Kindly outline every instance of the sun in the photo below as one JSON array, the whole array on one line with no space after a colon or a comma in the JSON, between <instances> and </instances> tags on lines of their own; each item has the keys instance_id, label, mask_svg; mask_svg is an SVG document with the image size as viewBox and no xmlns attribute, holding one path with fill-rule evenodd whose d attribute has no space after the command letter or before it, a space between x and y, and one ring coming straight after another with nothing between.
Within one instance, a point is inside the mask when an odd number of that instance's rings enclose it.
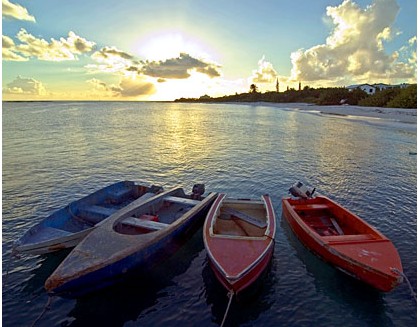
<instances>
[{"instance_id":1,"label":"sun","mask_svg":"<svg viewBox=\"0 0 418 327\"><path fill-rule=\"evenodd\" d=\"M161 60L178 57L180 53L186 53L195 57L208 59L213 58L213 51L200 40L192 36L180 31L157 31L159 32L154 32L137 41L135 48L136 52L147 60Z\"/></svg>"}]
</instances>

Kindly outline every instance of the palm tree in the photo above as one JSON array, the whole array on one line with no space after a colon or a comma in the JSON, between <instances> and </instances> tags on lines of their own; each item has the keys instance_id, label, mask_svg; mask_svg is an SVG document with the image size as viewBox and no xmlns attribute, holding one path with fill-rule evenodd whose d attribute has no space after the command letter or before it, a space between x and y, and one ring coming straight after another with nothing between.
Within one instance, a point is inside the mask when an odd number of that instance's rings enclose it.
<instances>
[{"instance_id":1,"label":"palm tree","mask_svg":"<svg viewBox=\"0 0 418 327\"><path fill-rule=\"evenodd\" d=\"M257 87L255 84L251 84L250 87L250 93L257 93L258 92Z\"/></svg>"}]
</instances>

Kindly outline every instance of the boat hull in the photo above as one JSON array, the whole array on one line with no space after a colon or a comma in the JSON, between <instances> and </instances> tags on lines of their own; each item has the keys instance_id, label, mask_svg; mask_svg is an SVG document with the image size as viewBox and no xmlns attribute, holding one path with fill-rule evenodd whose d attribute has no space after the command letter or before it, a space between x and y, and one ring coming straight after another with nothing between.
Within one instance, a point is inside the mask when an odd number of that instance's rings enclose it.
<instances>
[{"instance_id":1,"label":"boat hull","mask_svg":"<svg viewBox=\"0 0 418 327\"><path fill-rule=\"evenodd\" d=\"M205 214L215 198L216 194L211 194L190 211L188 216L180 219L162 230L147 234L142 237L138 235L124 235L109 233L105 226L104 234L100 235L100 231L96 230L77 246L67 258L48 279L45 284L48 293L70 298L78 297L117 283L131 273L141 271L147 271L167 257L171 255L202 225ZM85 256L96 256L101 249L94 250L89 246L103 242L102 235L115 236L114 243L126 243L114 253L109 253L109 258L103 257L102 261L89 265L89 260L85 260ZM82 262L85 268L76 267L78 262ZM109 223L109 229L117 220L117 216L115 221Z\"/></svg>"},{"instance_id":2,"label":"boat hull","mask_svg":"<svg viewBox=\"0 0 418 327\"><path fill-rule=\"evenodd\" d=\"M402 282L402 277L397 271L402 272L402 265L397 251L390 240L360 218L326 197L318 197L314 199L298 200L286 198L282 200L283 216L297 237L307 248L327 262L346 273L368 284L381 291L388 292ZM330 211L345 229L350 228L363 231L357 234L328 235L319 235L303 218L295 208L306 208L310 205L315 206L317 210L322 206L327 206ZM355 227L348 226L351 222Z\"/></svg>"},{"instance_id":3,"label":"boat hull","mask_svg":"<svg viewBox=\"0 0 418 327\"><path fill-rule=\"evenodd\" d=\"M250 212L255 212L250 209L252 200L227 200L225 194L220 194L212 206L207 216L203 230L205 247L208 254L209 263L216 277L223 286L230 292L237 294L242 292L259 279L268 266L272 258L274 250L274 242L276 226L275 216L271 200L267 195L262 197L262 202L255 204L258 206L263 205L265 210L264 214L266 226L256 228L248 229L248 225L244 229L247 235L227 234L221 231L217 232L216 221L220 217L221 213L229 205L240 208L240 202L245 203L244 207ZM242 221L240 227L244 226ZM252 230L255 234L250 234Z\"/></svg>"},{"instance_id":4,"label":"boat hull","mask_svg":"<svg viewBox=\"0 0 418 327\"><path fill-rule=\"evenodd\" d=\"M40 255L62 250L68 248L74 247L92 231L94 228L93 226L82 231L72 234L68 236L61 237L58 239L53 239L43 242L38 242L31 244L23 244L15 247L14 250L21 254L25 253L35 255Z\"/></svg>"},{"instance_id":5,"label":"boat hull","mask_svg":"<svg viewBox=\"0 0 418 327\"><path fill-rule=\"evenodd\" d=\"M137 184L131 181L122 181L110 185L91 194L79 200L73 202L63 208L56 211L40 222L29 229L20 239L16 241L13 247L13 251L22 254L44 254L68 248L74 247L90 233L94 229L96 224L104 220L114 212L127 205L150 190L148 186ZM87 210L94 207L98 212ZM161 190L158 186L155 190Z\"/></svg>"},{"instance_id":6,"label":"boat hull","mask_svg":"<svg viewBox=\"0 0 418 327\"><path fill-rule=\"evenodd\" d=\"M240 293L245 290L250 286L254 284L266 270L268 266L271 261L274 251L274 244L273 241L267 250L266 254L262 257L258 264L255 266L244 275L240 278L236 280L232 279L226 277L223 271L218 268L220 267L210 260L210 264L211 268L215 275L217 279L223 286L226 290L234 292L236 294Z\"/></svg>"},{"instance_id":7,"label":"boat hull","mask_svg":"<svg viewBox=\"0 0 418 327\"><path fill-rule=\"evenodd\" d=\"M145 248L128 256L116 261L109 265L102 268L83 275L77 278L65 283L49 292L51 294L58 295L70 298L79 297L84 295L118 283L119 281L135 271L141 271L148 270L175 252L181 246L182 238L186 237L190 234L186 231L193 228L192 223L199 224L197 220L184 225L180 228L157 242L151 244Z\"/></svg>"}]
</instances>

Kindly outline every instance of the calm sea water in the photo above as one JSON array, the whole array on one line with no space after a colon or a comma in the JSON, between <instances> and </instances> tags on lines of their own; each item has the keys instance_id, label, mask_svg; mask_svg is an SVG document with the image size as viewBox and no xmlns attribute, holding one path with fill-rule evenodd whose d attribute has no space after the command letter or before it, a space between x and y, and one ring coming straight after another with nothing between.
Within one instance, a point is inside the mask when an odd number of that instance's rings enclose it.
<instances>
[{"instance_id":1,"label":"calm sea water","mask_svg":"<svg viewBox=\"0 0 418 327\"><path fill-rule=\"evenodd\" d=\"M375 226L393 241L400 254L405 272L416 290L417 280L417 202L417 175L416 156L408 153L416 151L416 126L375 120L359 120L279 109L260 105L79 102L49 102L45 103L3 103L3 195L2 199L3 273L3 326L30 326L44 309L48 297L43 288L44 281L69 252L12 259L10 253L12 242L31 226L55 210L70 202L118 180L144 181L169 187L179 185L190 191L194 183L206 183L206 190L226 192L235 197L258 197L266 192L272 196L278 221L277 237L274 256L270 268L254 291L232 304L227 321L228 326L412 326L417 322L416 305L406 282L390 293L380 293L347 276L321 261L300 244L281 217L281 199L294 181L301 180L317 187L318 191L339 202ZM56 298L50 308L38 322L37 326L216 326L221 323L228 299L209 268L200 229L176 255L155 269L149 276L130 279L119 285L77 300Z\"/></svg>"}]
</instances>

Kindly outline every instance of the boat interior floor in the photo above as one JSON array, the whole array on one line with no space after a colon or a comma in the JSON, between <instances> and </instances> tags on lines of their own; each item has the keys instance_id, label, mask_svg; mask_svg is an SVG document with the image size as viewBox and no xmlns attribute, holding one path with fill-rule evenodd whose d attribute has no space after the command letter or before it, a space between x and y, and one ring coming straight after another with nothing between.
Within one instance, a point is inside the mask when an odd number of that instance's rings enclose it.
<instances>
[{"instance_id":1,"label":"boat interior floor","mask_svg":"<svg viewBox=\"0 0 418 327\"><path fill-rule=\"evenodd\" d=\"M303 219L305 223L317 233L322 236L324 236L343 235L344 233L341 228L338 224L334 217L330 216L323 216L319 217L307 217Z\"/></svg>"},{"instance_id":2,"label":"boat interior floor","mask_svg":"<svg viewBox=\"0 0 418 327\"><path fill-rule=\"evenodd\" d=\"M177 220L188 211L192 208L193 208L193 206L189 204L175 203L169 203L168 205L164 205L155 213L158 217L158 221L166 224L170 224Z\"/></svg>"},{"instance_id":3,"label":"boat interior floor","mask_svg":"<svg viewBox=\"0 0 418 327\"><path fill-rule=\"evenodd\" d=\"M376 241L377 239L374 235L358 231L344 223L344 221L335 216L331 211L324 206L316 205L313 209L312 206L308 208L298 208L297 212L301 218L306 224L326 241L334 243L347 243L367 241Z\"/></svg>"},{"instance_id":4,"label":"boat interior floor","mask_svg":"<svg viewBox=\"0 0 418 327\"><path fill-rule=\"evenodd\" d=\"M41 229L33 236L32 240L36 239L39 242L43 241L47 241L55 237L63 237L72 235L72 233L64 230L46 226Z\"/></svg>"},{"instance_id":5,"label":"boat interior floor","mask_svg":"<svg viewBox=\"0 0 418 327\"><path fill-rule=\"evenodd\" d=\"M56 226L50 226L67 232L74 233L94 227L94 223L92 223L87 220L82 219L82 217L78 217L71 219L67 219L63 225L55 227Z\"/></svg>"},{"instance_id":6,"label":"boat interior floor","mask_svg":"<svg viewBox=\"0 0 418 327\"><path fill-rule=\"evenodd\" d=\"M267 225L265 216L265 212L257 210L238 210L224 206L221 211L215 222L213 230L214 234L247 237L262 237L265 233Z\"/></svg>"}]
</instances>

